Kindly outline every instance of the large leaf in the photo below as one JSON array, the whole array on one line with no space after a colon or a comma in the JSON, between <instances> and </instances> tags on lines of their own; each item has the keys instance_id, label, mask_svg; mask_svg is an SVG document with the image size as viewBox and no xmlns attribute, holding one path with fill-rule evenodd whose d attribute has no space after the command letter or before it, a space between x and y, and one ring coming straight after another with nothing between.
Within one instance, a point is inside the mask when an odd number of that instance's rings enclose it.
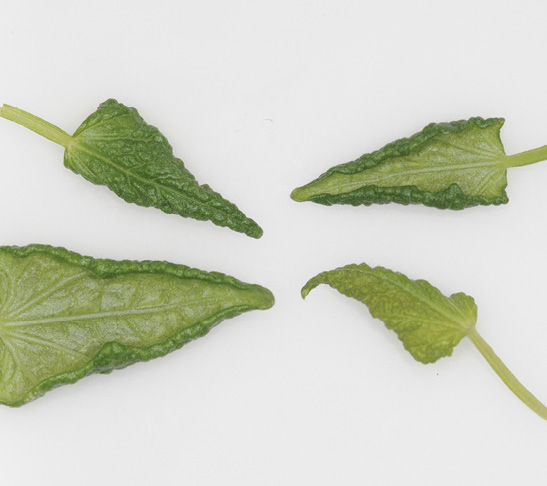
<instances>
[{"instance_id":1,"label":"large leaf","mask_svg":"<svg viewBox=\"0 0 547 486\"><path fill-rule=\"evenodd\" d=\"M406 348L416 360L425 363L433 362L442 357L451 355L453 347L475 327L477 311L473 298L462 293L456 293L449 297L445 296L437 289L424 280L411 280L402 274L380 267L372 268L363 263L359 265L350 265L322 273L308 281L302 290L302 294L305 298L311 290L320 284L328 284L346 296L354 298L367 305L373 317L381 319L389 329L394 330Z\"/></svg>"},{"instance_id":2,"label":"large leaf","mask_svg":"<svg viewBox=\"0 0 547 486\"><path fill-rule=\"evenodd\" d=\"M507 159L500 137L500 130L505 120L499 118L483 119L478 117L450 123L430 124L421 132L409 138L396 141L375 152L364 155L355 161L333 167L314 181L293 191L291 197L297 201L310 201L327 205L338 204L365 205L394 202L404 204L419 203L440 208L460 209L471 206L507 203L508 199L505 190L507 183Z\"/></svg>"},{"instance_id":3,"label":"large leaf","mask_svg":"<svg viewBox=\"0 0 547 486\"><path fill-rule=\"evenodd\" d=\"M96 260L59 248L34 245L24 248L0 247L0 404L21 405L60 384L73 382L93 372L106 372L163 355L206 333L219 321L253 309L267 309L273 305L273 295L265 288L240 282L233 278L217 273L208 273L164 262L141 262Z\"/></svg>"}]
</instances>

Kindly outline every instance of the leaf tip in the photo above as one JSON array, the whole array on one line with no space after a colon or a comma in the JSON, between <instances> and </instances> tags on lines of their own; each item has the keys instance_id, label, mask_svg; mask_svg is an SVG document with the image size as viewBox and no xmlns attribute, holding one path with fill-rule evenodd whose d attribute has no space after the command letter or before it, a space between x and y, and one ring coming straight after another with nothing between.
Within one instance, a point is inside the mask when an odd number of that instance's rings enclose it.
<instances>
[{"instance_id":1,"label":"leaf tip","mask_svg":"<svg viewBox=\"0 0 547 486\"><path fill-rule=\"evenodd\" d=\"M263 232L262 228L255 223L255 224L247 233L247 235L251 237L256 239L260 239L263 235L264 232Z\"/></svg>"},{"instance_id":2,"label":"leaf tip","mask_svg":"<svg viewBox=\"0 0 547 486\"><path fill-rule=\"evenodd\" d=\"M263 295L262 304L260 308L260 309L265 310L269 309L274 306L275 302L275 298L272 292L267 289L263 288Z\"/></svg>"},{"instance_id":3,"label":"leaf tip","mask_svg":"<svg viewBox=\"0 0 547 486\"><path fill-rule=\"evenodd\" d=\"M301 290L301 296L304 300L307 297L311 290L312 290L319 284L314 280L316 279L310 279L304 286Z\"/></svg>"},{"instance_id":4,"label":"leaf tip","mask_svg":"<svg viewBox=\"0 0 547 486\"><path fill-rule=\"evenodd\" d=\"M239 223L229 224L224 225L231 229L244 234L248 236L256 239L260 239L263 235L263 230L254 220L243 215L244 217L243 221Z\"/></svg>"},{"instance_id":5,"label":"leaf tip","mask_svg":"<svg viewBox=\"0 0 547 486\"><path fill-rule=\"evenodd\" d=\"M297 202L303 202L307 200L307 198L304 190L302 186L293 190L290 195L290 198Z\"/></svg>"}]
</instances>

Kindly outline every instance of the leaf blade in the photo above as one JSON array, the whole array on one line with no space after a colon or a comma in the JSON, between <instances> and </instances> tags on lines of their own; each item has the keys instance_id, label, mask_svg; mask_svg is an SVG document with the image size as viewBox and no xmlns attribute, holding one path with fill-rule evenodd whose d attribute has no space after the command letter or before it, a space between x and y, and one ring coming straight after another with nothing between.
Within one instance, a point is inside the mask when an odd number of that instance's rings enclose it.
<instances>
[{"instance_id":1,"label":"leaf blade","mask_svg":"<svg viewBox=\"0 0 547 486\"><path fill-rule=\"evenodd\" d=\"M504 121L500 118L483 119L477 117L450 123L431 124L412 137L395 141L375 152L367 154L352 162L333 167L313 181L292 191L291 197L297 201L311 201L326 205L338 204L367 205L394 202L402 204L422 204L443 209L460 209L477 205L502 204L508 201L505 189L507 184L506 169L502 164L506 157L499 133Z\"/></svg>"},{"instance_id":2,"label":"leaf blade","mask_svg":"<svg viewBox=\"0 0 547 486\"><path fill-rule=\"evenodd\" d=\"M309 280L301 290L304 299L311 290L321 284L327 284L344 295L355 299L367 305L372 316L383 321L388 329L395 331L404 346L415 359L423 363L431 363L442 357L451 355L452 350L476 323L476 307L472 298L462 293L458 293L446 298L440 291L424 280L411 280L402 274L380 267L372 268L363 263L359 265L350 265L333 270L321 273Z\"/></svg>"},{"instance_id":3,"label":"leaf blade","mask_svg":"<svg viewBox=\"0 0 547 486\"><path fill-rule=\"evenodd\" d=\"M245 284L222 274L204 272L164 262L120 262L90 259L63 249L37 245L22 248L0 247L0 281L4 282L0 299L0 381L0 403L15 406L24 404L55 386L73 381L94 372L106 372L129 365L136 361L146 361L163 355L206 333L220 321L254 309L267 309L273 305L273 296L268 290L256 285ZM14 282L18 284L16 295L10 300L6 299ZM35 293L42 293L48 289L52 289L45 299L35 298ZM5 284L7 271L16 278Z\"/></svg>"},{"instance_id":4,"label":"leaf blade","mask_svg":"<svg viewBox=\"0 0 547 486\"><path fill-rule=\"evenodd\" d=\"M225 226L258 239L263 230L251 219L246 216L233 204L214 191L207 185L200 185L186 168L181 160L174 157L172 147L158 129L146 123L134 108L127 107L113 100L107 100L81 124L74 134L73 139L65 153L65 166L96 184L105 185L126 201L147 207L156 207L169 214L175 214L200 220L209 220L220 226Z\"/></svg>"}]
</instances>

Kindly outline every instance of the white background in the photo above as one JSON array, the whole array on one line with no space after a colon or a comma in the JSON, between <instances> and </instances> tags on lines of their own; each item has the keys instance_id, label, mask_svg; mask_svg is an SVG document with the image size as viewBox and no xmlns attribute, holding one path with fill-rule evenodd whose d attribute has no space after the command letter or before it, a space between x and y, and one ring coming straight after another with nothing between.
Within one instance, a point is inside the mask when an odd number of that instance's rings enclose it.
<instances>
[{"instance_id":1,"label":"white background","mask_svg":"<svg viewBox=\"0 0 547 486\"><path fill-rule=\"evenodd\" d=\"M71 132L108 97L137 108L146 121L160 128L193 174L232 201L265 229L259 241L224 228L128 204L103 187L95 186L64 168L62 148L6 120L0 120L0 245L48 243L97 257L165 260L224 273L270 288L276 296L276 307L223 322L207 336L166 357L62 387L19 409L0 408L0 481L5 485L177 484L200 485L544 485L547 481L547 425L509 392L469 341L463 340L451 356L427 367L413 360L395 337L360 304L322 285L303 302L298 292L306 280L321 271L363 261L401 271L411 278L425 278L448 294L462 290L475 298L479 309L478 330L531 391L547 401L547 164L509 170L509 205L448 212L419 206L328 207L291 201L289 192L331 167L418 131L431 121L450 121L478 115L506 117L502 137L508 155L547 144L547 4L542 1L364 1L338 0L53 1L0 0L0 102L23 108Z\"/></svg>"}]
</instances>

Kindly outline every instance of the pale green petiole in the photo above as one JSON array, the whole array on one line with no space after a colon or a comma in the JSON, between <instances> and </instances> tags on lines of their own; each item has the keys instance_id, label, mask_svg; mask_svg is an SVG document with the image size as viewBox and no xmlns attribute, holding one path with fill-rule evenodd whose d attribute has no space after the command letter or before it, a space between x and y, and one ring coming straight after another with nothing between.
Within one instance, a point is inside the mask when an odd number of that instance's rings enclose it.
<instances>
[{"instance_id":1,"label":"pale green petiole","mask_svg":"<svg viewBox=\"0 0 547 486\"><path fill-rule=\"evenodd\" d=\"M493 369L507 386L521 401L542 418L547 420L547 407L534 396L514 375L501 360L485 340L480 335L474 327L469 331L468 336Z\"/></svg>"},{"instance_id":2,"label":"pale green petiole","mask_svg":"<svg viewBox=\"0 0 547 486\"><path fill-rule=\"evenodd\" d=\"M72 136L56 126L38 117L18 108L4 104L0 109L0 116L4 118L19 124L52 141L61 145L66 148L72 139Z\"/></svg>"},{"instance_id":3,"label":"pale green petiole","mask_svg":"<svg viewBox=\"0 0 547 486\"><path fill-rule=\"evenodd\" d=\"M541 147L523 152L510 156L505 157L502 161L502 166L506 168L517 167L535 164L535 163L547 160L547 145Z\"/></svg>"}]
</instances>

